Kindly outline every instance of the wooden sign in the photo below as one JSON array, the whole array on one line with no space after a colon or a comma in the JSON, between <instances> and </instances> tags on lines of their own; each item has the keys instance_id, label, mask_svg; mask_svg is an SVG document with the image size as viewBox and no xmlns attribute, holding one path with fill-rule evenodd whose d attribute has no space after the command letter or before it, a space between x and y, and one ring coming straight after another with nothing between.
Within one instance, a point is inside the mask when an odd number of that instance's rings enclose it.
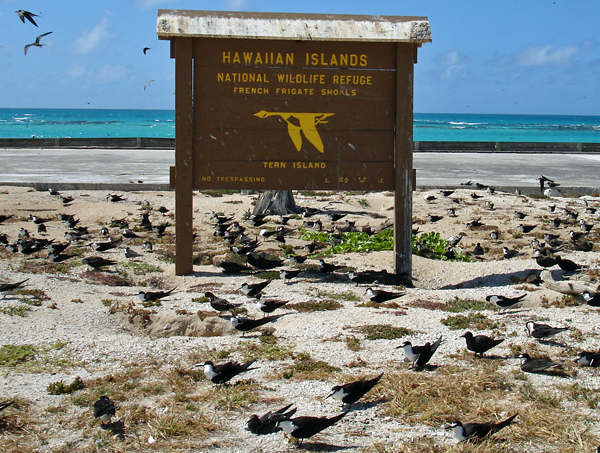
<instances>
[{"instance_id":1,"label":"wooden sign","mask_svg":"<svg viewBox=\"0 0 600 453\"><path fill-rule=\"evenodd\" d=\"M412 191L415 185L412 164L413 68L418 47L431 40L428 20L422 17L362 16L159 10L157 28L158 38L170 40L176 78L176 165L171 170L171 183L176 193L176 274L192 273L192 189L249 189L394 190L395 216L394 220L396 273L411 277L411 259Z\"/></svg>"},{"instance_id":2,"label":"wooden sign","mask_svg":"<svg viewBox=\"0 0 600 453\"><path fill-rule=\"evenodd\" d=\"M353 190L394 190L395 44L389 43L333 42L326 43L287 41L226 39L202 39L194 48L194 81L200 101L194 111L194 158L193 183L195 189L308 189Z\"/></svg>"}]
</instances>

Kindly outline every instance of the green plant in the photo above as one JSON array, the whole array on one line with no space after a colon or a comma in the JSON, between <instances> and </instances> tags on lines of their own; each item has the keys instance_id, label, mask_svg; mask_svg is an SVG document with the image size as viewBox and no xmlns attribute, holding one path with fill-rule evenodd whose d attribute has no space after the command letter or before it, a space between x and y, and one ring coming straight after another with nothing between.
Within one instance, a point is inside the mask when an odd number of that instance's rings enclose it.
<instances>
[{"instance_id":1,"label":"green plant","mask_svg":"<svg viewBox=\"0 0 600 453\"><path fill-rule=\"evenodd\" d=\"M70 384L66 384L62 380L48 384L47 388L47 392L51 395L70 394L78 390L85 388L85 385L82 379L78 375Z\"/></svg>"},{"instance_id":2,"label":"green plant","mask_svg":"<svg viewBox=\"0 0 600 453\"><path fill-rule=\"evenodd\" d=\"M14 306L0 307L0 313L10 316L13 316L26 317L31 310L31 308L30 307L19 305L21 306Z\"/></svg>"},{"instance_id":3,"label":"green plant","mask_svg":"<svg viewBox=\"0 0 600 453\"><path fill-rule=\"evenodd\" d=\"M470 313L466 316L462 315L450 316L441 320L440 322L448 327L452 330L465 329L470 328L479 330L494 329L499 326L496 322L491 320L481 313Z\"/></svg>"},{"instance_id":4,"label":"green plant","mask_svg":"<svg viewBox=\"0 0 600 453\"><path fill-rule=\"evenodd\" d=\"M330 299L321 300L308 302L299 302L291 304L287 304L286 307L293 309L299 312L304 312L325 311L334 310L344 307L341 303L335 300Z\"/></svg>"},{"instance_id":5,"label":"green plant","mask_svg":"<svg viewBox=\"0 0 600 453\"><path fill-rule=\"evenodd\" d=\"M23 345L4 345L0 347L0 366L14 367L18 364L25 362L33 358L39 351L36 347L30 344L25 344Z\"/></svg>"},{"instance_id":6,"label":"green plant","mask_svg":"<svg viewBox=\"0 0 600 453\"><path fill-rule=\"evenodd\" d=\"M445 305L444 310L455 313L465 311L482 311L486 310L497 311L500 309L497 306L489 303L471 299L461 299L456 297Z\"/></svg>"},{"instance_id":7,"label":"green plant","mask_svg":"<svg viewBox=\"0 0 600 453\"><path fill-rule=\"evenodd\" d=\"M315 360L307 353L299 353L294 359L294 364L283 372L282 377L285 379L297 378L298 379L322 379L328 377L333 372L341 371L340 368L330 365L322 360Z\"/></svg>"},{"instance_id":8,"label":"green plant","mask_svg":"<svg viewBox=\"0 0 600 453\"><path fill-rule=\"evenodd\" d=\"M454 258L450 258L447 253L450 248L449 242L441 237L440 233L436 232L430 232L428 233L423 233L419 236L413 235L412 248L413 254L421 255L420 250L427 249L430 251L427 255L428 258L451 261L459 261L470 262L471 258L463 253L459 250L454 250Z\"/></svg>"},{"instance_id":9,"label":"green plant","mask_svg":"<svg viewBox=\"0 0 600 453\"><path fill-rule=\"evenodd\" d=\"M361 326L351 329L354 333L355 332L364 334L367 340L375 340L382 339L391 340L404 337L413 333L411 330L403 327L397 327L387 324L383 325L369 325Z\"/></svg>"}]
</instances>

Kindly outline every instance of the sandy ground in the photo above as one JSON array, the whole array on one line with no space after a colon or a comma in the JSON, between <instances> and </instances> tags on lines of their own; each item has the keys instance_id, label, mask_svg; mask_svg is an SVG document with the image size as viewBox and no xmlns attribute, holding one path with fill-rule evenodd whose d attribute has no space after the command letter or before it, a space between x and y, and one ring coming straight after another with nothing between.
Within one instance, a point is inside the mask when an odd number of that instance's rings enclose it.
<instances>
[{"instance_id":1,"label":"sandy ground","mask_svg":"<svg viewBox=\"0 0 600 453\"><path fill-rule=\"evenodd\" d=\"M598 350L600 312L582 303L565 304L565 295L546 286L523 283L530 274L539 275L542 268L536 264L530 243L535 237L544 242L544 233L558 234L565 247L559 254L584 266L585 272L566 276L581 285L597 289L598 248L588 252L574 250L569 241L569 230L580 231L579 219L595 225L599 216L584 208L600 206L599 198L532 198L465 187L446 197L437 190L415 192L413 216L418 233L439 232L442 238L463 235L457 248L469 254L479 242L486 253L470 262L441 261L413 255L414 288L406 288L406 295L383 308L366 305L365 285L355 285L341 272L325 277L314 271L319 257L309 257L303 266L305 273L288 283L276 278L265 290L265 297L297 303L335 299L343 305L338 310L306 312L283 308L285 315L272 324L278 343L289 352L272 361L259 355L254 369L243 376L254 384L254 397L238 404L217 402L220 390L202 376L194 364L209 359L219 362L253 357L248 344L261 344L258 332L250 332L243 340L227 321L211 316L203 320L195 313L212 311L202 297L207 290L244 306L251 317L261 317L256 305L239 290L242 283L263 280L253 275L225 275L215 264L227 257L228 247L212 232L211 211L237 218L252 238L260 231L241 219L257 195L194 195L197 264L191 276L175 276L172 258L174 251L173 192L122 192L123 201L109 202L104 191L66 191L73 201L65 206L56 195L20 187L0 187L0 214L15 216L1 223L0 230L14 244L22 227L33 237L64 242L68 227L56 217L60 214L73 214L89 232L65 251L74 256L57 265L46 258L46 250L27 255L0 249L0 277L5 283L26 280L25 293L4 296L0 303L0 337L5 352L7 345L33 345L35 354L17 363L0 362L0 400L16 399L17 403L0 414L6 420L0 432L0 449L30 451L286 451L296 449L279 433L258 437L244 430L248 416L293 403L301 415L335 415L341 406L327 396L332 386L362 376L371 377L384 371L383 383L390 375L412 373L399 347L407 339L418 345L443 335L445 340L432 360L434 374L453 366L467 372L479 366L465 350L463 330L453 330L439 321L453 314L440 309L454 299L484 301L487 294L526 295L521 307L506 312L486 311L485 316L496 323L495 329L469 330L508 339L493 351L504 359L497 369L513 377L519 373L519 360L514 358L515 347L566 362L568 375L527 375L528 382L542 393L575 383L595 393L600 390L595 369L568 365L580 350ZM387 410L391 397L374 391L339 423L311 439L304 448L316 451L454 451L456 442L437 419L426 423L407 423ZM173 369L196 370L193 389L186 392L214 425L208 435L195 432L172 433L135 414L141 407L157 419L175 407L176 386L157 392L113 392L102 379L112 375L125 380L128 372L140 367L157 379L172 375ZM308 220L321 219L325 230L350 219L358 226L379 227L393 216L393 197L388 193L296 194L297 206L323 210ZM490 451L589 451L600 435L598 412L582 402L564 399L558 409L575 415L574 430L585 435L579 446L566 450L570 440L514 436L515 450L506 445ZM125 440L111 439L92 416L91 406L77 401L78 392L93 400L105 392L118 403L117 418L125 421ZM327 255L324 260L358 270L393 270L392 251ZM303 352L338 369L317 378L281 379L281 375ZM529 319L572 328L554 344L539 344L526 335L524 325ZM127 239L108 252L94 252L88 244L107 240L99 230L106 225L113 238L121 237L124 228L110 225L117 219L126 219L139 238ZM359 328L366 325L390 325L411 330L404 338L367 340ZM79 375L87 388L67 395L50 395L47 386L58 381L71 382ZM143 307L137 292L176 288L159 306ZM305 256L298 233L304 219L289 219L286 245ZM170 223L163 238L140 227L139 214L147 211L152 224ZM104 271L92 271L80 259L95 255L116 261ZM490 411L468 411L456 406L442 419L473 419ZM265 238L258 250L281 255L280 242ZM519 402L515 408L507 401L497 418L510 409L525 411L536 404ZM46 219L47 233L38 233L30 214ZM325 213L344 213L346 217L333 223ZM506 260L501 250L505 246L519 254ZM125 258L125 246L142 255L134 259ZM282 224L276 215L264 227L272 229ZM555 266L551 270L554 279L561 280L566 275ZM566 217L563 207L578 213L577 221ZM153 241L153 252L142 250L145 240ZM521 233L517 225L536 226L531 232ZM352 337L361 343L358 349L348 348ZM557 229L548 222L556 217L563 221ZM431 449L399 446L432 444ZM393 291L405 289L398 286L376 287ZM587 237L596 243L596 226ZM481 227L466 226L480 217ZM490 240L492 230L499 232L498 240ZM444 217L432 223L426 215ZM483 398L482 406L497 404ZM513 211L527 215L520 221ZM455 208L455 217L450 216L447 208ZM523 421L519 433L530 427Z\"/></svg>"}]
</instances>

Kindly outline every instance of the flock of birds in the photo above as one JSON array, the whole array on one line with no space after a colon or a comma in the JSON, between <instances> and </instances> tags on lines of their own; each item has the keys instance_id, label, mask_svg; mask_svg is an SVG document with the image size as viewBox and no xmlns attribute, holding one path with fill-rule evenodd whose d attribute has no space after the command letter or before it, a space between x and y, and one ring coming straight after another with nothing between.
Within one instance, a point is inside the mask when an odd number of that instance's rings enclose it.
<instances>
[{"instance_id":1,"label":"flock of birds","mask_svg":"<svg viewBox=\"0 0 600 453\"><path fill-rule=\"evenodd\" d=\"M26 10L17 10L16 13L23 23L29 22L38 28L35 18L41 16ZM41 43L41 39L53 33L51 30L50 32L46 32L37 36L34 42L24 45L24 55L26 56L28 51L31 47L35 47L42 48L45 44ZM152 49L149 47L143 47L142 51L144 55L147 55L147 51ZM154 80L150 80L144 84L143 89L145 90Z\"/></svg>"},{"instance_id":2,"label":"flock of birds","mask_svg":"<svg viewBox=\"0 0 600 453\"><path fill-rule=\"evenodd\" d=\"M285 244L295 229L290 227L291 217L279 216L279 226L267 228L270 216L247 214L246 218L236 222L233 216L220 215L213 212L209 217L215 233L238 259L218 263L225 274L247 274L276 269L284 283L303 275L324 276L369 286L365 291L370 301L381 303L403 297L407 292L373 288L377 285L398 285L397 277L384 270L350 271L344 274L338 273L344 267L328 263L321 257L317 270L306 268L285 268L283 260L257 251L263 241ZM105 240L93 239L88 228L80 225L79 220L70 215L59 214L57 218L64 222L66 242L36 237L23 227L14 243L5 233L0 233L0 242L6 250L15 254L40 257L47 250L47 260L61 262L73 258L66 250L71 247L91 248L98 255L84 256L81 262L99 271L118 263L100 254L125 246L128 239L141 237L133 230L143 230L146 241L142 247L147 251L152 251L151 235L162 236L170 223L152 224L148 210L139 215L137 228L131 229L128 219L118 220L100 230ZM295 416L297 409L290 404L261 415L253 414L247 422L247 430L258 435L283 431L298 441L309 438L343 419L352 406L372 389L384 377L382 373L369 379L364 378L334 386L329 395L343 404L341 413L331 417ZM571 231L564 240L558 232L559 228L573 227L580 213L566 207L558 212L555 203L550 203L547 209L554 217L547 221L558 233L544 233L544 244L534 235L530 245L535 249L534 260L542 268L558 266L567 273L582 272L583 266L561 258L557 253L567 247L578 250L592 250L590 235L593 225L587 220L581 232ZM228 318L234 328L242 334L279 319L286 314L272 315L277 310L286 306L287 301L266 298L263 292L272 281L268 279L257 283L243 283L240 289L247 297L255 299L263 318L253 318L230 314ZM344 219L344 213L304 209L302 227L322 230L330 222L333 241L337 240L334 234L344 231L357 231L356 223ZM200 364L207 379L216 385L228 385L231 379L254 368L255 359L244 363L233 361L216 364L209 360ZM458 440L480 439L510 425L519 414L515 414L500 422L462 423L458 420L447 426ZM406 340L401 346L406 359L416 371L426 367L444 340L441 335L435 342L416 346ZM468 350L481 357L505 340L467 331L463 335ZM111 423L117 407L107 396L102 396L94 405L94 416L115 432L122 432L123 422ZM523 373L545 373L563 363L542 357L532 357L526 352L519 356ZM556 327L530 321L525 326L528 335L541 342L549 342L554 336L566 331L569 327ZM207 290L205 296L219 317L242 306ZM292 265L301 265L314 252L330 245L313 241L302 246L306 253L287 256ZM526 296L509 297L499 294L490 294L485 299L505 310L522 302ZM574 362L582 366L599 367L600 352L581 351ZM139 291L140 301L158 301L171 295L177 288L161 291ZM0 292L6 296L23 288L28 280L0 283ZM46 234L46 223L54 219L44 219L32 214L29 219L41 235ZM600 306L600 295L587 292L581 295L590 306ZM73 199L50 189L51 196L59 198L63 205L69 206ZM379 228L365 226L360 230L371 233L392 227L385 221ZM464 225L473 231L484 225L479 218ZM129 260L142 255L126 246L124 256ZM540 225L540 221L519 230L527 235ZM121 195L107 194L107 200L117 203L125 200ZM457 247L464 235L449 238L450 247ZM455 216L461 204L453 199L450 213ZM441 199L450 201L453 191L440 191ZM584 204L584 214L593 215L596 208ZM495 236L489 239L497 244L502 234L494 229ZM432 206L438 197L427 195L425 201ZM515 210L515 215L522 221L528 214ZM0 216L0 224L13 219L11 215ZM0 411L11 405L12 401L0 402ZM473 191L470 198L477 201L480 195ZM115 228L120 229L122 237L114 237ZM156 211L164 215L168 210L160 208ZM503 250L504 259L510 259L515 255L509 256ZM487 202L485 209L496 209ZM423 246L419 251L427 256Z\"/></svg>"}]
</instances>

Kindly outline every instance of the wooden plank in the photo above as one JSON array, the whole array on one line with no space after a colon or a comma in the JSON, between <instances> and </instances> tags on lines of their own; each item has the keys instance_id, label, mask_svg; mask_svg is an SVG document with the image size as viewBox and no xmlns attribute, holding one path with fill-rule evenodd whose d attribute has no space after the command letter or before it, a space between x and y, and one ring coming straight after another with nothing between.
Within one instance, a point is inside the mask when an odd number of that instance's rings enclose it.
<instances>
[{"instance_id":1,"label":"wooden plank","mask_svg":"<svg viewBox=\"0 0 600 453\"><path fill-rule=\"evenodd\" d=\"M243 162L258 161L295 160L318 161L388 161L392 166L394 161L394 131L319 131L318 137L323 145L322 152L302 134L300 134L300 150L297 150L295 144L290 137L287 127L276 130L265 132L234 130L219 130L197 131L194 145L197 151L195 157L199 160L208 160L212 157L221 160L239 161L242 166Z\"/></svg>"},{"instance_id":2,"label":"wooden plank","mask_svg":"<svg viewBox=\"0 0 600 453\"><path fill-rule=\"evenodd\" d=\"M175 205L176 235L175 239L176 251L175 271L177 275L185 275L193 272L193 181L193 87L192 83L193 77L192 55L193 47L193 40L188 38L176 38L172 40L177 58L175 59L175 105L176 117L175 162L176 166L175 177Z\"/></svg>"},{"instance_id":3,"label":"wooden plank","mask_svg":"<svg viewBox=\"0 0 600 453\"><path fill-rule=\"evenodd\" d=\"M346 190L379 191L394 190L394 167L387 162L332 162L328 163L294 162L271 162L272 165L265 165L261 162L247 162L242 169L237 161L208 161L196 162L196 169L194 173L194 190L219 189L280 190Z\"/></svg>"},{"instance_id":4,"label":"wooden plank","mask_svg":"<svg viewBox=\"0 0 600 453\"><path fill-rule=\"evenodd\" d=\"M395 243L394 251L395 255L395 273L412 279L412 209L413 171L413 94L414 63L417 50L413 44L405 44L397 43L396 78L396 142L395 195L394 229Z\"/></svg>"},{"instance_id":5,"label":"wooden plank","mask_svg":"<svg viewBox=\"0 0 600 453\"><path fill-rule=\"evenodd\" d=\"M308 96L304 99L266 98L255 98L223 99L221 103L215 98L210 98L197 110L195 118L195 127L202 129L229 128L234 129L252 129L258 131L274 130L287 126L288 120L299 125L300 114L315 114L315 119L320 114L325 114L323 120L316 125L319 130L325 129L334 130L382 130L393 131L395 106L393 99L395 95L391 94L389 100L365 100L343 97L332 99L323 98L319 100L314 100ZM390 93L394 93L393 85Z\"/></svg>"},{"instance_id":6,"label":"wooden plank","mask_svg":"<svg viewBox=\"0 0 600 453\"><path fill-rule=\"evenodd\" d=\"M393 43L353 42L305 42L296 41L202 38L196 40L194 52L195 64L201 67L206 66L219 70L228 67L253 67L324 68L393 69L395 58L395 47Z\"/></svg>"}]
</instances>

